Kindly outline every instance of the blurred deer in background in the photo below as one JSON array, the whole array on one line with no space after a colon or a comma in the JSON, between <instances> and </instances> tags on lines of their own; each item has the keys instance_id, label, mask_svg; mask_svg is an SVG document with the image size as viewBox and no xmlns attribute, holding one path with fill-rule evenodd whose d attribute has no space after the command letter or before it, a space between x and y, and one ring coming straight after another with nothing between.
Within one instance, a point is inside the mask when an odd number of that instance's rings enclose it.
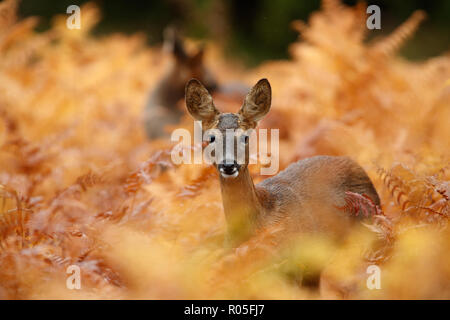
<instances>
[{"instance_id":1,"label":"blurred deer in background","mask_svg":"<svg viewBox=\"0 0 450 320\"><path fill-rule=\"evenodd\" d=\"M238 113L221 113L217 110L207 89L197 79L191 79L186 86L186 107L193 118L202 122L203 129L215 129L219 136L206 134L209 144L219 143L219 147L224 150L220 159L215 155L215 165L219 172L223 206L227 224L227 239L232 247L238 246L256 234L258 230L280 222L286 222L283 226L286 234L307 233L319 233L338 238L345 236L356 219L343 209L346 204L346 191L369 196L375 205L380 205L379 197L370 179L362 167L347 157L317 156L305 159L294 163L278 174L263 181L255 186L248 170L249 156L249 135L247 130L256 128L257 124L269 111L271 104L271 88L269 82L265 79L260 80L247 95L241 108ZM245 148L245 163L239 164L236 156L238 148ZM227 134L227 129L232 129L233 135ZM354 215L360 217L363 213Z\"/></svg>"},{"instance_id":2,"label":"blurred deer in background","mask_svg":"<svg viewBox=\"0 0 450 320\"><path fill-rule=\"evenodd\" d=\"M193 77L200 79L211 92L217 90L217 84L215 79L211 73L203 64L204 49L200 48L195 54L189 55L186 51L182 42L174 28L167 28L164 33L165 45L172 56L173 60L163 76L155 86L151 92L145 108L144 117L145 128L147 136L151 139L159 138L166 135L164 129L166 125L175 124L179 122L184 112L177 107L177 102L184 97L184 93L185 83Z\"/></svg>"},{"instance_id":3,"label":"blurred deer in background","mask_svg":"<svg viewBox=\"0 0 450 320\"><path fill-rule=\"evenodd\" d=\"M248 88L244 84L234 83L219 85L216 79L212 73L204 64L204 47L202 47L192 54L189 54L185 48L182 40L176 31L173 27L169 27L164 31L165 46L173 58L172 62L162 77L151 92L144 111L144 122L146 133L149 139L153 139L168 136L168 133L164 131L166 126L178 124L185 111L177 107L177 103L184 97L185 91L185 84L190 78L195 78L200 80L210 92L219 92L226 96L244 96Z\"/></svg>"}]
</instances>

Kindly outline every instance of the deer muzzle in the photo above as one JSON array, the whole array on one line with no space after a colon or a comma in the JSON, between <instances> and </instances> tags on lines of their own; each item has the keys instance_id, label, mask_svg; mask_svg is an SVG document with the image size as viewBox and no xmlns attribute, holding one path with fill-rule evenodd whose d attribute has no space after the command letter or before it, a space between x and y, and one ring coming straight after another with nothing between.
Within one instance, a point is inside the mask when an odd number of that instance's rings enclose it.
<instances>
[{"instance_id":1,"label":"deer muzzle","mask_svg":"<svg viewBox=\"0 0 450 320\"><path fill-rule=\"evenodd\" d=\"M233 178L237 177L239 173L240 165L235 161L223 161L218 165L218 169L223 178Z\"/></svg>"}]
</instances>

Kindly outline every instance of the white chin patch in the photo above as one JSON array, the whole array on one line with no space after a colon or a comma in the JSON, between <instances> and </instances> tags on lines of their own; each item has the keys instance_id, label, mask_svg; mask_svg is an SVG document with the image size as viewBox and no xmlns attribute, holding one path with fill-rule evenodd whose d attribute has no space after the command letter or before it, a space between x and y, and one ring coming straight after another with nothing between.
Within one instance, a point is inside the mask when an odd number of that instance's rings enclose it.
<instances>
[{"instance_id":1,"label":"white chin patch","mask_svg":"<svg viewBox=\"0 0 450 320\"><path fill-rule=\"evenodd\" d=\"M230 178L234 178L238 176L239 175L239 171L236 171L232 174L227 174L223 172L221 172L222 177L227 179Z\"/></svg>"}]
</instances>

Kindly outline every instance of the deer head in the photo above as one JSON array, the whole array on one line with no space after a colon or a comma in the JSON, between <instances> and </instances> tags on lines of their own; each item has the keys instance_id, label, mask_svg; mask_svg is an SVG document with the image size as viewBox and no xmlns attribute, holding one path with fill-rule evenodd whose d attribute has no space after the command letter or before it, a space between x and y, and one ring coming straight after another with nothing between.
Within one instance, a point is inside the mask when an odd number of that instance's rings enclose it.
<instances>
[{"instance_id":1,"label":"deer head","mask_svg":"<svg viewBox=\"0 0 450 320\"><path fill-rule=\"evenodd\" d=\"M213 156L213 161L222 178L237 178L241 172L247 168L249 161L249 152L250 130L256 128L258 121L262 119L269 111L271 103L271 88L267 79L261 79L250 91L245 98L243 104L238 113L222 113L218 111L214 105L213 100L207 89L197 79L191 79L187 84L185 89L186 105L189 112L194 119L202 122L202 127L205 132L204 136L205 142L209 144L208 147L214 147L215 153Z\"/></svg>"},{"instance_id":2,"label":"deer head","mask_svg":"<svg viewBox=\"0 0 450 320\"><path fill-rule=\"evenodd\" d=\"M198 79L204 83L207 89L212 91L217 89L217 83L213 75L210 71L204 64L204 46L200 47L197 51L191 54L186 51L182 40L174 28L169 28L165 30L164 35L165 40L164 45L166 49L173 56L173 63L169 71L169 76L172 80L172 88L179 88L183 91L185 84L189 79L194 78Z\"/></svg>"}]
</instances>

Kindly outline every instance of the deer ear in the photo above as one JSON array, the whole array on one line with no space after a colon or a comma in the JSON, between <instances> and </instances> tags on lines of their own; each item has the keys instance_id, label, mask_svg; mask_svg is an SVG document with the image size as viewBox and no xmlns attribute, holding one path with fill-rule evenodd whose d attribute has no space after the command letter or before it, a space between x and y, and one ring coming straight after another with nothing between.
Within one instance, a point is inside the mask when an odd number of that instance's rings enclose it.
<instances>
[{"instance_id":1,"label":"deer ear","mask_svg":"<svg viewBox=\"0 0 450 320\"><path fill-rule=\"evenodd\" d=\"M244 126L250 128L255 128L259 120L260 120L269 112L271 104L271 88L270 84L267 79L260 79L257 83L250 91L247 95L241 108L238 113Z\"/></svg>"},{"instance_id":2,"label":"deer ear","mask_svg":"<svg viewBox=\"0 0 450 320\"><path fill-rule=\"evenodd\" d=\"M186 84L185 95L186 105L189 113L194 119L202 121L204 126L209 127L217 118L220 113L215 107L211 96L205 87L196 79L192 79Z\"/></svg>"},{"instance_id":3,"label":"deer ear","mask_svg":"<svg viewBox=\"0 0 450 320\"><path fill-rule=\"evenodd\" d=\"M184 47L184 46L183 42L178 33L178 32L174 26L168 26L164 31L164 47L171 53L172 53L175 58L180 61L186 61L188 60L188 56Z\"/></svg>"}]
</instances>

